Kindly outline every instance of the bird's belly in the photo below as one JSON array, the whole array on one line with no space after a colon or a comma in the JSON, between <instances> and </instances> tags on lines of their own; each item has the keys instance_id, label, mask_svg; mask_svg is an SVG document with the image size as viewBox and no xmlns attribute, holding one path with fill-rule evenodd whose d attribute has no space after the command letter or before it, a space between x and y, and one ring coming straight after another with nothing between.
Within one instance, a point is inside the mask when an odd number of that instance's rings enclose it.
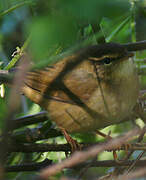
<instances>
[{"instance_id":1,"label":"bird's belly","mask_svg":"<svg viewBox=\"0 0 146 180\"><path fill-rule=\"evenodd\" d=\"M76 105L68 104L62 103L64 102L59 102L60 105L58 105L58 102L50 102L49 109L50 115L52 120L55 121L58 126L61 127L65 128L68 132L72 133L73 132L87 132L91 131L108 126L121 121L125 119L132 110L136 102L138 94L134 96L132 95L128 97L127 98L126 91L125 92L125 97L119 98L115 95L116 94L103 92L104 97L104 101L100 91L101 90L96 90L93 94L89 101L86 103L87 107L80 107Z\"/></svg>"},{"instance_id":2,"label":"bird's belly","mask_svg":"<svg viewBox=\"0 0 146 180\"><path fill-rule=\"evenodd\" d=\"M102 89L98 86L92 94L92 95L85 104L85 106L83 107L79 107L78 105L68 104L67 103L51 101L49 105L49 109L48 109L50 113L51 119L56 122L57 125L64 128L69 132L84 132L91 131L95 130L99 128L103 128L107 126L112 124L117 123L123 120L129 115L137 101L139 88L138 83L138 79L137 74L133 73L135 74L131 77L133 78L126 81L120 81L120 86L117 84L105 88L103 83ZM133 84L134 81L134 86Z\"/></svg>"}]
</instances>

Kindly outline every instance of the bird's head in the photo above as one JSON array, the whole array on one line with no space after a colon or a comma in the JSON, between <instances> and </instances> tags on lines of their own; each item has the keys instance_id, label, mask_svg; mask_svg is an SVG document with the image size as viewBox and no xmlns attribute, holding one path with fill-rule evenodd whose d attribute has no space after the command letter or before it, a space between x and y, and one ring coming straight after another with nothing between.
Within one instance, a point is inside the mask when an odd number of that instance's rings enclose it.
<instances>
[{"instance_id":1,"label":"bird's head","mask_svg":"<svg viewBox=\"0 0 146 180\"><path fill-rule=\"evenodd\" d=\"M98 45L88 47L86 54L87 54L89 60L92 62L96 69L99 77L100 78L103 80L110 80L114 78L119 78L119 79L124 76L128 76L127 74L130 69L130 63L133 63L131 57L135 56L134 55L134 53L127 51L127 49L123 46L119 44L115 43L108 43L104 44Z\"/></svg>"}]
</instances>

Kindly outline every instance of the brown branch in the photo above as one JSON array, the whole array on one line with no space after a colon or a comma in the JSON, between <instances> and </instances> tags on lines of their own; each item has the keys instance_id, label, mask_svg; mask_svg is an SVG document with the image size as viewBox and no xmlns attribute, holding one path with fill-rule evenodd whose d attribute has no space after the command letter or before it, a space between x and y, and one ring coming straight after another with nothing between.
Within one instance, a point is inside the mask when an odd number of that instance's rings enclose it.
<instances>
[{"instance_id":1,"label":"brown branch","mask_svg":"<svg viewBox=\"0 0 146 180\"><path fill-rule=\"evenodd\" d=\"M10 144L8 150L10 152L21 152L25 153L40 152L53 152L51 151L58 152L62 152L62 151L64 152L71 151L70 145L68 144L59 144L61 145L53 144Z\"/></svg>"},{"instance_id":2,"label":"brown branch","mask_svg":"<svg viewBox=\"0 0 146 180\"><path fill-rule=\"evenodd\" d=\"M28 163L16 165L11 166L7 166L5 167L5 171L10 172L15 172L32 171L36 171L46 167L52 165L52 161L47 159L44 160L44 161L37 163ZM89 168L94 167L120 167L127 166L131 165L134 161L135 160L130 160L122 162L123 163L118 163L113 160L107 160L103 161L95 161L91 163L92 162L85 162L75 166L74 166L70 168L77 169L81 169L86 167L87 165ZM137 162L136 166L138 167L142 167L146 164L146 160L141 160Z\"/></svg>"},{"instance_id":3,"label":"brown branch","mask_svg":"<svg viewBox=\"0 0 146 180\"><path fill-rule=\"evenodd\" d=\"M71 151L71 148L69 144L9 144L8 151L11 152L21 152L25 153L40 152L53 152L51 151L58 152L62 151L64 152ZM130 152L130 150L133 151L140 150L138 151L145 150L146 150L146 143L131 143L128 149ZM103 146L104 143L99 143L89 144L81 143L80 145L82 148L82 150L86 149L90 147L91 148L95 146L96 145ZM116 146L112 148L105 148L104 151L122 150L125 150L125 146L124 145L120 147L118 147Z\"/></svg>"},{"instance_id":4,"label":"brown branch","mask_svg":"<svg viewBox=\"0 0 146 180\"><path fill-rule=\"evenodd\" d=\"M6 172L17 172L32 171L37 171L45 167L52 165L52 161L48 159L45 159L44 161L37 163L28 163L16 165L10 166L6 166L5 169Z\"/></svg>"},{"instance_id":5,"label":"brown branch","mask_svg":"<svg viewBox=\"0 0 146 180\"><path fill-rule=\"evenodd\" d=\"M137 129L134 130L127 133L122 137L117 138L109 141L110 142L104 143L101 145L97 145L93 147L92 147L85 151L79 152L74 153L72 156L62 162L55 165L52 165L51 167L43 169L40 173L40 177L44 179L48 179L48 177L54 175L63 169L66 168L72 167L87 160L89 158L91 158L95 156L106 149L110 149L110 150L115 147L119 147L121 144L125 143L130 140L133 136L139 133L139 130L135 130Z\"/></svg>"},{"instance_id":6,"label":"brown branch","mask_svg":"<svg viewBox=\"0 0 146 180\"><path fill-rule=\"evenodd\" d=\"M78 169L86 167L86 166L91 167L118 167L129 166L133 163L134 163L135 160L130 160L124 161L120 163L118 163L114 160L107 160L103 161L95 161L91 163L92 162L85 162L80 164L76 166L71 167L73 168L77 168ZM146 160L139 160L136 164L137 167L141 167L146 165Z\"/></svg>"}]
</instances>

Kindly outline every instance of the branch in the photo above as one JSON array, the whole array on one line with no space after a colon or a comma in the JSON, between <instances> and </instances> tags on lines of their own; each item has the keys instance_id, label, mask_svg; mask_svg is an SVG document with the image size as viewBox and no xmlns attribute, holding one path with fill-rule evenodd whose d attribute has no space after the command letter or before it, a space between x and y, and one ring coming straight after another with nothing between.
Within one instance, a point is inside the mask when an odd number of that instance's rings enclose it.
<instances>
[{"instance_id":1,"label":"branch","mask_svg":"<svg viewBox=\"0 0 146 180\"><path fill-rule=\"evenodd\" d=\"M50 128L46 122L46 125L44 125L40 127L29 129L31 128L27 128L23 131L19 131L12 134L11 133L10 140L12 141L20 143L30 143L35 142L41 140L52 138L59 137L57 136L62 136L62 135L61 131L57 130L53 128Z\"/></svg>"},{"instance_id":2,"label":"branch","mask_svg":"<svg viewBox=\"0 0 146 180\"><path fill-rule=\"evenodd\" d=\"M124 174L119 176L117 179L118 180L122 180L122 179L126 180L130 180L135 179L146 176L145 164L144 167L140 169L138 169L128 174Z\"/></svg>"},{"instance_id":3,"label":"branch","mask_svg":"<svg viewBox=\"0 0 146 180\"><path fill-rule=\"evenodd\" d=\"M37 163L28 163L16 165L11 166L7 166L3 169L5 169L5 171L10 172L17 172L32 171L37 171L43 168L51 165L52 163L52 161L48 159L45 159L44 161Z\"/></svg>"},{"instance_id":4,"label":"branch","mask_svg":"<svg viewBox=\"0 0 146 180\"><path fill-rule=\"evenodd\" d=\"M61 151L66 152L71 151L71 148L69 144L17 144L13 143L15 144L9 144L8 151L11 152L21 152L25 153L40 152L50 152L54 151L55 152L59 152ZM129 146L128 150L131 151L141 150L146 150L146 143L130 143ZM85 143L81 143L79 144L82 148L82 150L89 148L91 148L98 145L101 146L105 143L91 143L93 144ZM125 150L125 145L118 147L116 145L112 148L108 148L108 147L103 150L106 151L121 150Z\"/></svg>"},{"instance_id":5,"label":"branch","mask_svg":"<svg viewBox=\"0 0 146 180\"><path fill-rule=\"evenodd\" d=\"M71 151L71 148L69 144L59 144L61 145L53 144L17 144L13 143L15 144L9 144L8 151L9 152L21 152L25 153L40 152L53 152L51 151L58 152L62 151L64 152Z\"/></svg>"},{"instance_id":6,"label":"branch","mask_svg":"<svg viewBox=\"0 0 146 180\"><path fill-rule=\"evenodd\" d=\"M52 165L52 161L47 159L44 160L44 161L37 163L28 163L16 165L11 166L7 166L5 167L5 171L10 172L16 172L33 171L37 171L48 166ZM116 161L112 160L104 160L106 161L102 161L88 162L82 163L76 166L71 167L71 168L76 169L80 169L84 168L88 166L89 167L115 167L119 166L117 167L130 166L133 162L134 164L134 160L131 160L125 161L121 163L117 163ZM137 167L141 167L145 166L146 162L146 160L139 160L136 164Z\"/></svg>"},{"instance_id":7,"label":"branch","mask_svg":"<svg viewBox=\"0 0 146 180\"><path fill-rule=\"evenodd\" d=\"M48 120L48 113L45 111L44 111L37 113L38 114L24 116L13 120L14 124L13 130L14 129L21 128L21 127L29 125L38 123L43 122Z\"/></svg>"},{"instance_id":8,"label":"branch","mask_svg":"<svg viewBox=\"0 0 146 180\"><path fill-rule=\"evenodd\" d=\"M133 43L128 43L122 45L129 51L138 51L145 50L146 48L146 40L142 40L144 41L141 41Z\"/></svg>"}]
</instances>

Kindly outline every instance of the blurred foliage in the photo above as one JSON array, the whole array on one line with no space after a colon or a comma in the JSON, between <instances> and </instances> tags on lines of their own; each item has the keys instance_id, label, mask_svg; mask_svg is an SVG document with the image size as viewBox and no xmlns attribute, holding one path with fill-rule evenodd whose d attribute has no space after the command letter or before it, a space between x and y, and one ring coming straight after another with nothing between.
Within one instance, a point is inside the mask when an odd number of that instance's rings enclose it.
<instances>
[{"instance_id":1,"label":"blurred foliage","mask_svg":"<svg viewBox=\"0 0 146 180\"><path fill-rule=\"evenodd\" d=\"M146 0L68 0L0 0L0 61L2 69L8 70L15 66L21 57L21 53L27 51L31 55L34 65L39 68L55 61L56 61L56 57L62 53L70 52L71 49L92 44L96 44L102 36L107 42L112 41L122 43L146 39L145 31L146 23ZM20 162L32 161L38 157L38 153L31 154L28 158L21 153L12 153L8 160L9 165L17 164ZM8 109L7 109L9 90L10 89L6 88L6 96L0 99L0 129L2 130L4 124L4 120L7 114ZM120 134L132 128L134 126L129 122L125 122L125 123L108 127L104 129L104 132L108 134L109 130L112 130L112 136ZM28 100L24 100L20 109L16 116L25 115L42 110ZM94 134L76 134L75 137L79 142L95 142L98 140L103 140L102 138L98 137ZM63 153L58 155L57 153L45 153L36 160L40 161L48 157L56 163L58 159L65 158ZM146 52L136 54L136 62L140 70L146 68L145 61L138 60L146 58ZM30 178L27 173L8 173L7 178L10 179L23 179ZM110 169L104 168L94 168L88 172L87 179L93 175L101 174L106 172ZM65 142L63 137L57 137L59 138L46 140L45 142L52 143L52 142L63 143ZM146 77L141 75L141 85L142 89L146 89ZM111 153L106 153L106 155L100 154L99 159L103 157L108 159L111 158ZM14 58L12 55L16 50L16 48L20 50ZM24 104L27 104L27 112L24 108ZM66 174L73 174L73 172L68 172L67 170ZM93 26L98 28L93 30ZM31 172L30 175L36 174Z\"/></svg>"}]
</instances>

